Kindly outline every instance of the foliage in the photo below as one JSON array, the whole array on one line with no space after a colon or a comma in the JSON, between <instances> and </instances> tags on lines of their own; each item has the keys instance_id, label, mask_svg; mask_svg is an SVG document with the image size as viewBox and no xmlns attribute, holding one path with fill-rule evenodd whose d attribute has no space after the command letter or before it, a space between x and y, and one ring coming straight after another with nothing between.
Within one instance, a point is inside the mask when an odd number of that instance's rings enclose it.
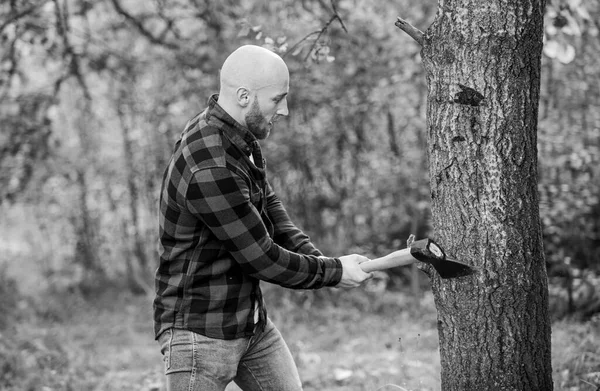
<instances>
[{"instance_id":1,"label":"foliage","mask_svg":"<svg viewBox=\"0 0 600 391\"><path fill-rule=\"evenodd\" d=\"M97 2L74 0L29 1L16 0L0 5L0 40L3 46L0 62L0 200L14 209L37 205L36 218L27 215L27 224L42 225L26 243L42 242L46 257L42 275L72 276L79 286L124 275L143 292L154 266L157 200L161 176L171 149L186 120L204 107L207 98L218 89L217 70L227 54L242 43L263 44L284 56L291 72L290 116L264 144L271 181L295 220L326 253L338 255L351 249L378 256L402 246L410 233L429 236L429 191L426 156L425 81L417 45L392 25L397 12L422 29L430 23L436 10L434 3L303 0L272 2L265 1L219 2L187 0L147 2L136 0L109 0ZM600 96L597 66L599 5L593 0L561 0L548 2L539 127L540 207L549 266L569 263L584 268L597 268L600 248L600 151ZM36 235L50 235L51 243Z\"/></svg>"},{"instance_id":2,"label":"foliage","mask_svg":"<svg viewBox=\"0 0 600 391\"><path fill-rule=\"evenodd\" d=\"M596 1L556 1L548 6L546 25L546 54L551 56L543 64L542 94L539 125L540 183L540 209L544 231L547 259L553 265L571 265L582 268L591 268L598 271L600 255L600 179L600 118L597 114L600 100L600 91L593 81L600 79L600 74L597 69L589 66L600 49L600 32L597 20L600 13L600 7ZM571 61L554 61L548 49L548 42L554 40L568 46L573 54Z\"/></svg>"},{"instance_id":3,"label":"foliage","mask_svg":"<svg viewBox=\"0 0 600 391\"><path fill-rule=\"evenodd\" d=\"M556 389L573 391L582 390L594 390L600 383L600 373L598 369L600 365L600 344L598 340L600 327L599 320L596 316L594 320L581 324L563 321L555 324L552 337L553 343L552 349L554 373L554 381Z\"/></svg>"},{"instance_id":4,"label":"foliage","mask_svg":"<svg viewBox=\"0 0 600 391\"><path fill-rule=\"evenodd\" d=\"M597 12L597 5L590 1L578 0L561 0L548 3L546 10L545 19L545 37L544 54L550 58L555 59L564 64L570 64L576 57L576 51L572 37L580 37L585 34L592 36L598 36L598 24L594 20L594 13Z\"/></svg>"},{"instance_id":5,"label":"foliage","mask_svg":"<svg viewBox=\"0 0 600 391\"><path fill-rule=\"evenodd\" d=\"M291 70L290 119L280 123L264 146L271 181L295 220L326 253L360 252L375 257L403 246L408 234L429 235L429 189L426 158L425 87L418 46L392 26L397 13L424 29L436 13L436 2L337 0L230 1L186 0L144 2L139 0L13 0L0 3L0 264L9 265L0 274L0 389L123 389L154 390L162 386L161 358L152 339L148 298L125 295L121 286L148 281L155 267L156 207L161 176L174 142L187 119L203 108L208 97L217 90L217 69L230 51L245 43L261 44L283 55ZM578 296L598 298L596 274L600 257L600 77L598 68L600 4L595 0L548 0L538 139L540 208L552 285L551 298L557 318L568 314L570 296L578 310ZM338 291L292 292L274 288L266 293L272 313L287 339L309 389L375 389L389 382L409 388L435 389L439 369L433 304L426 298L415 301L382 286L374 293ZM555 323L552 354L556 389L586 389L581 379L594 383L600 344L596 319L582 323ZM95 286L114 294L94 302ZM87 286L87 302L80 297ZM399 337L407 343L401 351Z\"/></svg>"},{"instance_id":6,"label":"foliage","mask_svg":"<svg viewBox=\"0 0 600 391\"><path fill-rule=\"evenodd\" d=\"M365 296L361 291L329 290L328 301L315 302L300 309L295 302L300 292L272 287L265 292L271 315L289 345L307 390L376 390L389 383L411 390L439 390L439 355L436 328L435 307L430 293L419 300L400 293L382 292ZM152 336L152 326L147 320L150 310L149 298L124 294L108 294L86 302L64 296L46 296L45 303L61 311L50 318L39 312L43 303L33 304L27 309L28 320L0 333L0 389L10 391L54 389L59 390L122 390L155 391L164 389L163 367L158 346ZM600 336L597 321L585 322L560 321L554 324L552 344L555 390L586 390L591 388L581 380L597 382L598 359L600 352ZM238 390L231 385L229 391Z\"/></svg>"}]
</instances>

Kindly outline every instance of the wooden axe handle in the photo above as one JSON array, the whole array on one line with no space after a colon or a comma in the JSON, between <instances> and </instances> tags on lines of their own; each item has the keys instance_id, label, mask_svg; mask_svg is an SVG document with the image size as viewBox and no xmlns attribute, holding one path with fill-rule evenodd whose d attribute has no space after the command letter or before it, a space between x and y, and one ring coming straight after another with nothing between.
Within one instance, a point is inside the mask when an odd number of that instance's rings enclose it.
<instances>
[{"instance_id":1,"label":"wooden axe handle","mask_svg":"<svg viewBox=\"0 0 600 391\"><path fill-rule=\"evenodd\" d=\"M393 267L409 265L419 261L411 255L410 247L402 250L395 251L385 256L361 263L360 266L364 272L368 273L374 271L385 270Z\"/></svg>"}]
</instances>

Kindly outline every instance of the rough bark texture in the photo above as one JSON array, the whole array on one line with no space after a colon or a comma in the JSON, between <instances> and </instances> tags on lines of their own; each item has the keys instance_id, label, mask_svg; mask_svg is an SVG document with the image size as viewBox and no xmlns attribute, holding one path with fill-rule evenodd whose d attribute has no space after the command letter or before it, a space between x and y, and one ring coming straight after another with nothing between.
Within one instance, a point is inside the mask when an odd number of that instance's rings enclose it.
<instances>
[{"instance_id":1,"label":"rough bark texture","mask_svg":"<svg viewBox=\"0 0 600 391\"><path fill-rule=\"evenodd\" d=\"M537 152L536 139L542 44L544 0L440 0L438 14L425 35L422 55L429 85L428 107L429 157L434 237L450 255L481 269L476 276L443 281L433 273L432 284L437 308L442 368L442 390L552 390L552 383L547 281L540 228L537 186Z\"/></svg>"}]
</instances>

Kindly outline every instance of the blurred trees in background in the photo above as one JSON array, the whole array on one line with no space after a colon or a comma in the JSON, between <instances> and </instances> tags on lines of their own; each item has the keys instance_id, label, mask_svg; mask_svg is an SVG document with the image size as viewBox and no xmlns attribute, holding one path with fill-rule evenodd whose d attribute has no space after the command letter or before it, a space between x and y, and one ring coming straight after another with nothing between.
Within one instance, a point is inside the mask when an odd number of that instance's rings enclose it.
<instances>
[{"instance_id":1,"label":"blurred trees in background","mask_svg":"<svg viewBox=\"0 0 600 391\"><path fill-rule=\"evenodd\" d=\"M377 256L400 247L411 232L422 238L429 233L429 189L426 155L425 113L426 87L418 46L392 25L398 12L416 25L429 25L438 7L434 1L305 0L301 1L125 0L11 0L0 4L0 195L3 210L2 233L8 233L1 261L24 257L37 264L49 285L90 289L106 281L121 281L139 292L149 291L155 263L157 199L161 176L173 145L188 118L204 108L207 98L218 89L218 70L228 53L245 43L263 44L283 56L291 70L290 117L280 123L264 145L271 181L293 218L327 254L338 255L349 250ZM596 66L600 45L600 7L595 0L548 1L538 137L541 208L547 260L572 291L578 270L598 272L600 251L600 69ZM8 240L24 240L25 248L9 247ZM17 228L27 220L29 229Z\"/></svg>"}]
</instances>

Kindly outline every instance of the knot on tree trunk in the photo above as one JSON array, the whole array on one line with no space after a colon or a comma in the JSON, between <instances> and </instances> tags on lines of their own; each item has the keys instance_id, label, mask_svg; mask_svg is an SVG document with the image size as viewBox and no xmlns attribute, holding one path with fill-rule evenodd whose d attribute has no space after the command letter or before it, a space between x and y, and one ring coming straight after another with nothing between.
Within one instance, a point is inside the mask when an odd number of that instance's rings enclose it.
<instances>
[{"instance_id":1,"label":"knot on tree trunk","mask_svg":"<svg viewBox=\"0 0 600 391\"><path fill-rule=\"evenodd\" d=\"M452 102L475 107L480 106L485 98L485 96L474 89L461 84L457 84L462 90L455 94L455 98Z\"/></svg>"}]
</instances>

